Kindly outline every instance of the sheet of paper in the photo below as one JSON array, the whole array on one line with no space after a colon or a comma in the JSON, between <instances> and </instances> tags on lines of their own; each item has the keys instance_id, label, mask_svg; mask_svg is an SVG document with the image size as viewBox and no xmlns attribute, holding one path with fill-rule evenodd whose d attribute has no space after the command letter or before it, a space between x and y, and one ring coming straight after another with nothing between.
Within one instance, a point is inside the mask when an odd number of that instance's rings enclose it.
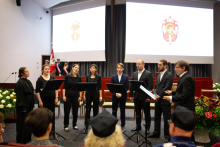
<instances>
[{"instance_id":1,"label":"sheet of paper","mask_svg":"<svg viewBox=\"0 0 220 147\"><path fill-rule=\"evenodd\" d=\"M156 96L153 94L151 92L141 85L140 88L142 90L148 95L155 100L156 100Z\"/></svg>"}]
</instances>

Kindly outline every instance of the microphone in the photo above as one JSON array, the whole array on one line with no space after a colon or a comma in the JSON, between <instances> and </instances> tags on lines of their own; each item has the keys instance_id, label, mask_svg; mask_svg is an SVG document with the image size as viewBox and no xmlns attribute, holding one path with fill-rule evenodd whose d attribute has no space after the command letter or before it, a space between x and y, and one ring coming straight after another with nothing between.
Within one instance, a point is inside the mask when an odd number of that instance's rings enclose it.
<instances>
[{"instance_id":1,"label":"microphone","mask_svg":"<svg viewBox=\"0 0 220 147\"><path fill-rule=\"evenodd\" d=\"M9 76L3 83L5 83L8 78L13 74L15 73L13 71Z\"/></svg>"},{"instance_id":2,"label":"microphone","mask_svg":"<svg viewBox=\"0 0 220 147\"><path fill-rule=\"evenodd\" d=\"M17 72L15 72L15 84L16 82L16 76Z\"/></svg>"}]
</instances>

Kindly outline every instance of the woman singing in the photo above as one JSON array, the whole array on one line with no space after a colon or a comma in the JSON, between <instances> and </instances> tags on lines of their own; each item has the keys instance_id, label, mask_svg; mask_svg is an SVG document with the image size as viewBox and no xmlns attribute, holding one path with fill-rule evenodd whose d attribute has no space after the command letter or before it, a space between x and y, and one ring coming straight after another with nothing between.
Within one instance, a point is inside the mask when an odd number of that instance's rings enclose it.
<instances>
[{"instance_id":1,"label":"woman singing","mask_svg":"<svg viewBox=\"0 0 220 147\"><path fill-rule=\"evenodd\" d=\"M25 125L24 121L30 111L33 110L34 106L34 89L32 84L30 80L26 79L29 77L29 72L27 68L25 67L21 67L19 70L19 76L18 74L19 80L17 81L16 88L16 93L17 97L16 106L16 111L17 115L16 126L17 135L16 137L17 143L21 143L25 144L31 141L31 133Z\"/></svg>"},{"instance_id":2,"label":"woman singing","mask_svg":"<svg viewBox=\"0 0 220 147\"><path fill-rule=\"evenodd\" d=\"M86 113L85 124L87 127L88 123L89 118L90 120L91 103L92 101L93 103L93 117L95 117L98 113L99 100L100 101L102 101L102 91L101 80L101 76L99 76L97 72L98 68L96 64L92 64L90 67L90 71L89 76L86 77L86 82L96 82L98 83L95 91L87 91L87 92L85 91L84 97L84 101L86 101Z\"/></svg>"},{"instance_id":3,"label":"woman singing","mask_svg":"<svg viewBox=\"0 0 220 147\"><path fill-rule=\"evenodd\" d=\"M52 111L53 113L53 123L55 119L54 110L55 112L55 104L57 104L58 100L58 90L44 91L42 91L46 84L49 80L55 80L55 78L48 73L50 73L50 69L49 65L43 65L42 70L43 75L39 77L37 81L36 82L36 95L38 99L39 105L37 106L42 107L44 107ZM53 124L52 129L53 132L55 128L55 124ZM55 96L56 94L56 98Z\"/></svg>"},{"instance_id":4,"label":"woman singing","mask_svg":"<svg viewBox=\"0 0 220 147\"><path fill-rule=\"evenodd\" d=\"M71 103L72 104L73 114L73 118L72 125L73 129L78 130L77 123L78 112L79 102L81 101L82 93L83 92L79 92L77 89L78 82L82 82L81 78L78 73L79 69L79 65L78 64L74 64L70 73L65 76L65 78L63 86L63 92L64 110L64 130L68 132L69 132L68 126L69 124L69 115L71 107Z\"/></svg>"}]
</instances>

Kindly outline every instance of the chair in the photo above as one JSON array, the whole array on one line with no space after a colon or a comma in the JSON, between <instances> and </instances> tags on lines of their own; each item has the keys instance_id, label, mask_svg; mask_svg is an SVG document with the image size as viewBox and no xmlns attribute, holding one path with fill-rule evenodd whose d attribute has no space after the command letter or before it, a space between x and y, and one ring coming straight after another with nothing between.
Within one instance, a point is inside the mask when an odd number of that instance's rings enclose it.
<instances>
[{"instance_id":1,"label":"chair","mask_svg":"<svg viewBox=\"0 0 220 147\"><path fill-rule=\"evenodd\" d=\"M60 109L60 105L61 93L61 89L58 89L58 102L55 106L55 108L58 108L58 117L59 119Z\"/></svg>"},{"instance_id":2,"label":"chair","mask_svg":"<svg viewBox=\"0 0 220 147\"><path fill-rule=\"evenodd\" d=\"M205 89L201 89L201 95L203 95L203 93L216 93L216 97L218 93L217 94L217 90L211 90ZM216 98L210 97L209 98L209 99L214 100L216 100Z\"/></svg>"}]
</instances>

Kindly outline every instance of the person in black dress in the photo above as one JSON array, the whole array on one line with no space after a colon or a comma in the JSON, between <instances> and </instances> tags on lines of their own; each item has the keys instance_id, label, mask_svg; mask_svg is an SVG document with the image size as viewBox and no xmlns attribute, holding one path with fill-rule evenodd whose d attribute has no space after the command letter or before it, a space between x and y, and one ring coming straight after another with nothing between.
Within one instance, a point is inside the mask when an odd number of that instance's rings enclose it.
<instances>
[{"instance_id":1,"label":"person in black dress","mask_svg":"<svg viewBox=\"0 0 220 147\"><path fill-rule=\"evenodd\" d=\"M78 73L79 69L79 65L78 64L74 64L70 73L65 76L65 78L63 86L63 92L64 110L64 130L68 132L69 132L68 126L69 124L69 117L71 106L72 103L73 114L73 118L72 125L73 129L78 130L77 123L78 111L79 103L81 100L82 96L82 92L79 92L77 89L78 82L82 82L82 80Z\"/></svg>"},{"instance_id":2,"label":"person in black dress","mask_svg":"<svg viewBox=\"0 0 220 147\"><path fill-rule=\"evenodd\" d=\"M25 125L24 121L30 111L33 110L34 106L34 89L32 84L31 81L27 79L29 76L29 72L27 68L25 67L21 67L19 70L19 76L18 74L19 79L16 84L16 88L15 89L17 98L16 105L17 120L16 121L16 130L17 134L16 137L17 143L21 143L25 144L30 141L31 141L31 133Z\"/></svg>"},{"instance_id":3,"label":"person in black dress","mask_svg":"<svg viewBox=\"0 0 220 147\"><path fill-rule=\"evenodd\" d=\"M46 84L48 80L55 80L55 78L48 73L50 73L50 69L49 65L43 65L42 70L43 75L39 77L37 81L36 82L36 94L38 101L39 102L38 107L43 107L47 108L53 112L53 123L55 119L55 113L54 115L55 108L55 104L57 104L58 100L58 90L54 90L42 92L42 90ZM55 124L53 124L52 129L53 132L55 129ZM56 98L55 96L56 94Z\"/></svg>"},{"instance_id":4,"label":"person in black dress","mask_svg":"<svg viewBox=\"0 0 220 147\"><path fill-rule=\"evenodd\" d=\"M102 101L102 91L101 80L101 76L99 76L97 72L98 68L96 64L92 64L90 67L90 72L88 76L86 78L86 82L96 82L98 83L95 91L87 91L86 93L86 90L84 96L84 100L86 103L86 111L85 124L87 127L88 123L89 118L90 120L91 103L93 102L93 117L95 117L98 113L99 100L100 101Z\"/></svg>"}]
</instances>

